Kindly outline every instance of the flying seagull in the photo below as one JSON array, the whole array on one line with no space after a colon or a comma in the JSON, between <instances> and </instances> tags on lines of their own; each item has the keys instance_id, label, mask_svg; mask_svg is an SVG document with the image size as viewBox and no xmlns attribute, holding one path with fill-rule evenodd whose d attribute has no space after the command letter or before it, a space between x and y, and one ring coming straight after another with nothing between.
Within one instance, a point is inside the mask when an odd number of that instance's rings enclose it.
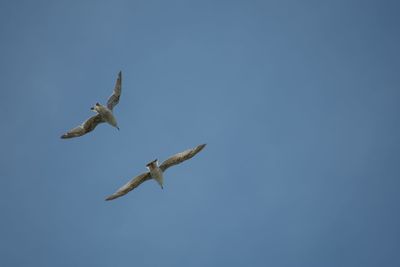
<instances>
[{"instance_id":1,"label":"flying seagull","mask_svg":"<svg viewBox=\"0 0 400 267\"><path fill-rule=\"evenodd\" d=\"M120 70L117 78L113 93L109 98L107 102L107 106L104 106L98 103L95 104L95 106L91 107L91 110L97 113L97 114L91 117L84 122L80 125L74 128L61 136L62 139L72 138L81 136L94 130L97 125L104 122L108 123L119 130L116 119L113 114L113 108L118 104L121 93L121 89L122 75Z\"/></svg>"},{"instance_id":2,"label":"flying seagull","mask_svg":"<svg viewBox=\"0 0 400 267\"><path fill-rule=\"evenodd\" d=\"M172 156L166 160L159 166L157 159L152 161L146 165L149 171L148 171L137 176L120 188L113 194L106 198L107 201L115 199L122 196L126 194L137 187L144 182L151 179L155 179L159 185L163 188L163 173L170 167L176 165L193 157L207 145L205 143L194 148L179 153Z\"/></svg>"}]
</instances>

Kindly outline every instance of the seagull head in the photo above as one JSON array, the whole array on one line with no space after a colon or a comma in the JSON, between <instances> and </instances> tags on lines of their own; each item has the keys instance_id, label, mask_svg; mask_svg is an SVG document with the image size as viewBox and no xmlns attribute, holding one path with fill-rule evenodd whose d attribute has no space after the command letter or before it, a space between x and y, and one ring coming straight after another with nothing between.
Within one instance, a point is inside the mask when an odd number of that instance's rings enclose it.
<instances>
[{"instance_id":1,"label":"seagull head","mask_svg":"<svg viewBox=\"0 0 400 267\"><path fill-rule=\"evenodd\" d=\"M158 163L158 159L156 159L152 161L147 164L146 166L149 170L153 168L157 167Z\"/></svg>"},{"instance_id":2,"label":"seagull head","mask_svg":"<svg viewBox=\"0 0 400 267\"><path fill-rule=\"evenodd\" d=\"M92 111L97 111L97 109L100 105L98 102L95 104L96 105L90 108Z\"/></svg>"}]
</instances>

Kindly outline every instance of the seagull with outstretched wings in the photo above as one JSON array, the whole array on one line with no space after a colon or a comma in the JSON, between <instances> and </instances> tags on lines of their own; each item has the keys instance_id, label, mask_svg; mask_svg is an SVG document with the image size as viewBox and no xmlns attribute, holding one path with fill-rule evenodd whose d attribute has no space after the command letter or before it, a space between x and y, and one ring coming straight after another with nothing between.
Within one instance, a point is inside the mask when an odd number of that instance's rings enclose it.
<instances>
[{"instance_id":1,"label":"seagull with outstretched wings","mask_svg":"<svg viewBox=\"0 0 400 267\"><path fill-rule=\"evenodd\" d=\"M194 148L179 153L172 156L166 160L159 166L157 159L151 162L146 165L149 171L141 174L137 176L123 186L119 189L113 194L106 198L106 200L112 200L122 196L126 194L137 187L144 182L148 180L152 179L156 180L159 185L163 188L163 173L170 167L181 163L191 158L201 151L206 145L205 143Z\"/></svg>"},{"instance_id":2,"label":"seagull with outstretched wings","mask_svg":"<svg viewBox=\"0 0 400 267\"><path fill-rule=\"evenodd\" d=\"M113 108L118 104L121 93L121 89L122 77L121 71L120 71L117 78L113 93L109 98L107 102L107 107L97 103L90 109L97 113L97 114L91 117L84 122L80 125L74 128L61 136L64 139L78 137L90 132L94 130L97 125L104 122L108 123L119 130L119 128L116 119L113 114Z\"/></svg>"}]
</instances>

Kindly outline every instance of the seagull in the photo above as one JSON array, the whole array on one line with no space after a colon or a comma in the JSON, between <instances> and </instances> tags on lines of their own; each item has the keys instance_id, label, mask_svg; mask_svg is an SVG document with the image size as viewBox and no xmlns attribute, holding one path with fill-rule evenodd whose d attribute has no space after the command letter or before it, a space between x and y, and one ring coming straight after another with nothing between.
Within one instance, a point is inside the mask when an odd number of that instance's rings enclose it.
<instances>
[{"instance_id":1,"label":"seagull","mask_svg":"<svg viewBox=\"0 0 400 267\"><path fill-rule=\"evenodd\" d=\"M98 103L95 104L95 106L91 107L91 110L97 113L97 114L91 117L84 122L80 125L74 128L61 136L62 139L72 138L81 136L94 130L97 125L104 122L108 123L119 130L119 128L116 119L113 114L113 108L118 104L121 93L121 88L122 74L120 70L117 78L113 93L109 98L107 102L107 106L104 106Z\"/></svg>"},{"instance_id":2,"label":"seagull","mask_svg":"<svg viewBox=\"0 0 400 267\"><path fill-rule=\"evenodd\" d=\"M145 166L150 170L137 176L120 188L113 194L107 197L106 201L112 200L120 197L126 194L137 187L144 182L148 180L153 179L163 188L163 173L170 167L181 163L191 158L201 151L207 144L201 144L201 145L174 155L169 158L163 162L159 167L158 164L158 160L156 159L152 161Z\"/></svg>"}]
</instances>

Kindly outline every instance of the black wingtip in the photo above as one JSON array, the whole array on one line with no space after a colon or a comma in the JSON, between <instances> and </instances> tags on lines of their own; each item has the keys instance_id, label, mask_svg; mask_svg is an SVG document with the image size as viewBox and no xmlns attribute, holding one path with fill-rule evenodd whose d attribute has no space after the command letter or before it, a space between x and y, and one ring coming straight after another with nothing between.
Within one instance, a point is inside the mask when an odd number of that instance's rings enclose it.
<instances>
[{"instance_id":1,"label":"black wingtip","mask_svg":"<svg viewBox=\"0 0 400 267\"><path fill-rule=\"evenodd\" d=\"M111 195L109 196L105 199L105 201L109 201L114 199L118 197L119 196Z\"/></svg>"},{"instance_id":2,"label":"black wingtip","mask_svg":"<svg viewBox=\"0 0 400 267\"><path fill-rule=\"evenodd\" d=\"M205 143L198 146L199 151L203 149L207 144Z\"/></svg>"}]
</instances>

